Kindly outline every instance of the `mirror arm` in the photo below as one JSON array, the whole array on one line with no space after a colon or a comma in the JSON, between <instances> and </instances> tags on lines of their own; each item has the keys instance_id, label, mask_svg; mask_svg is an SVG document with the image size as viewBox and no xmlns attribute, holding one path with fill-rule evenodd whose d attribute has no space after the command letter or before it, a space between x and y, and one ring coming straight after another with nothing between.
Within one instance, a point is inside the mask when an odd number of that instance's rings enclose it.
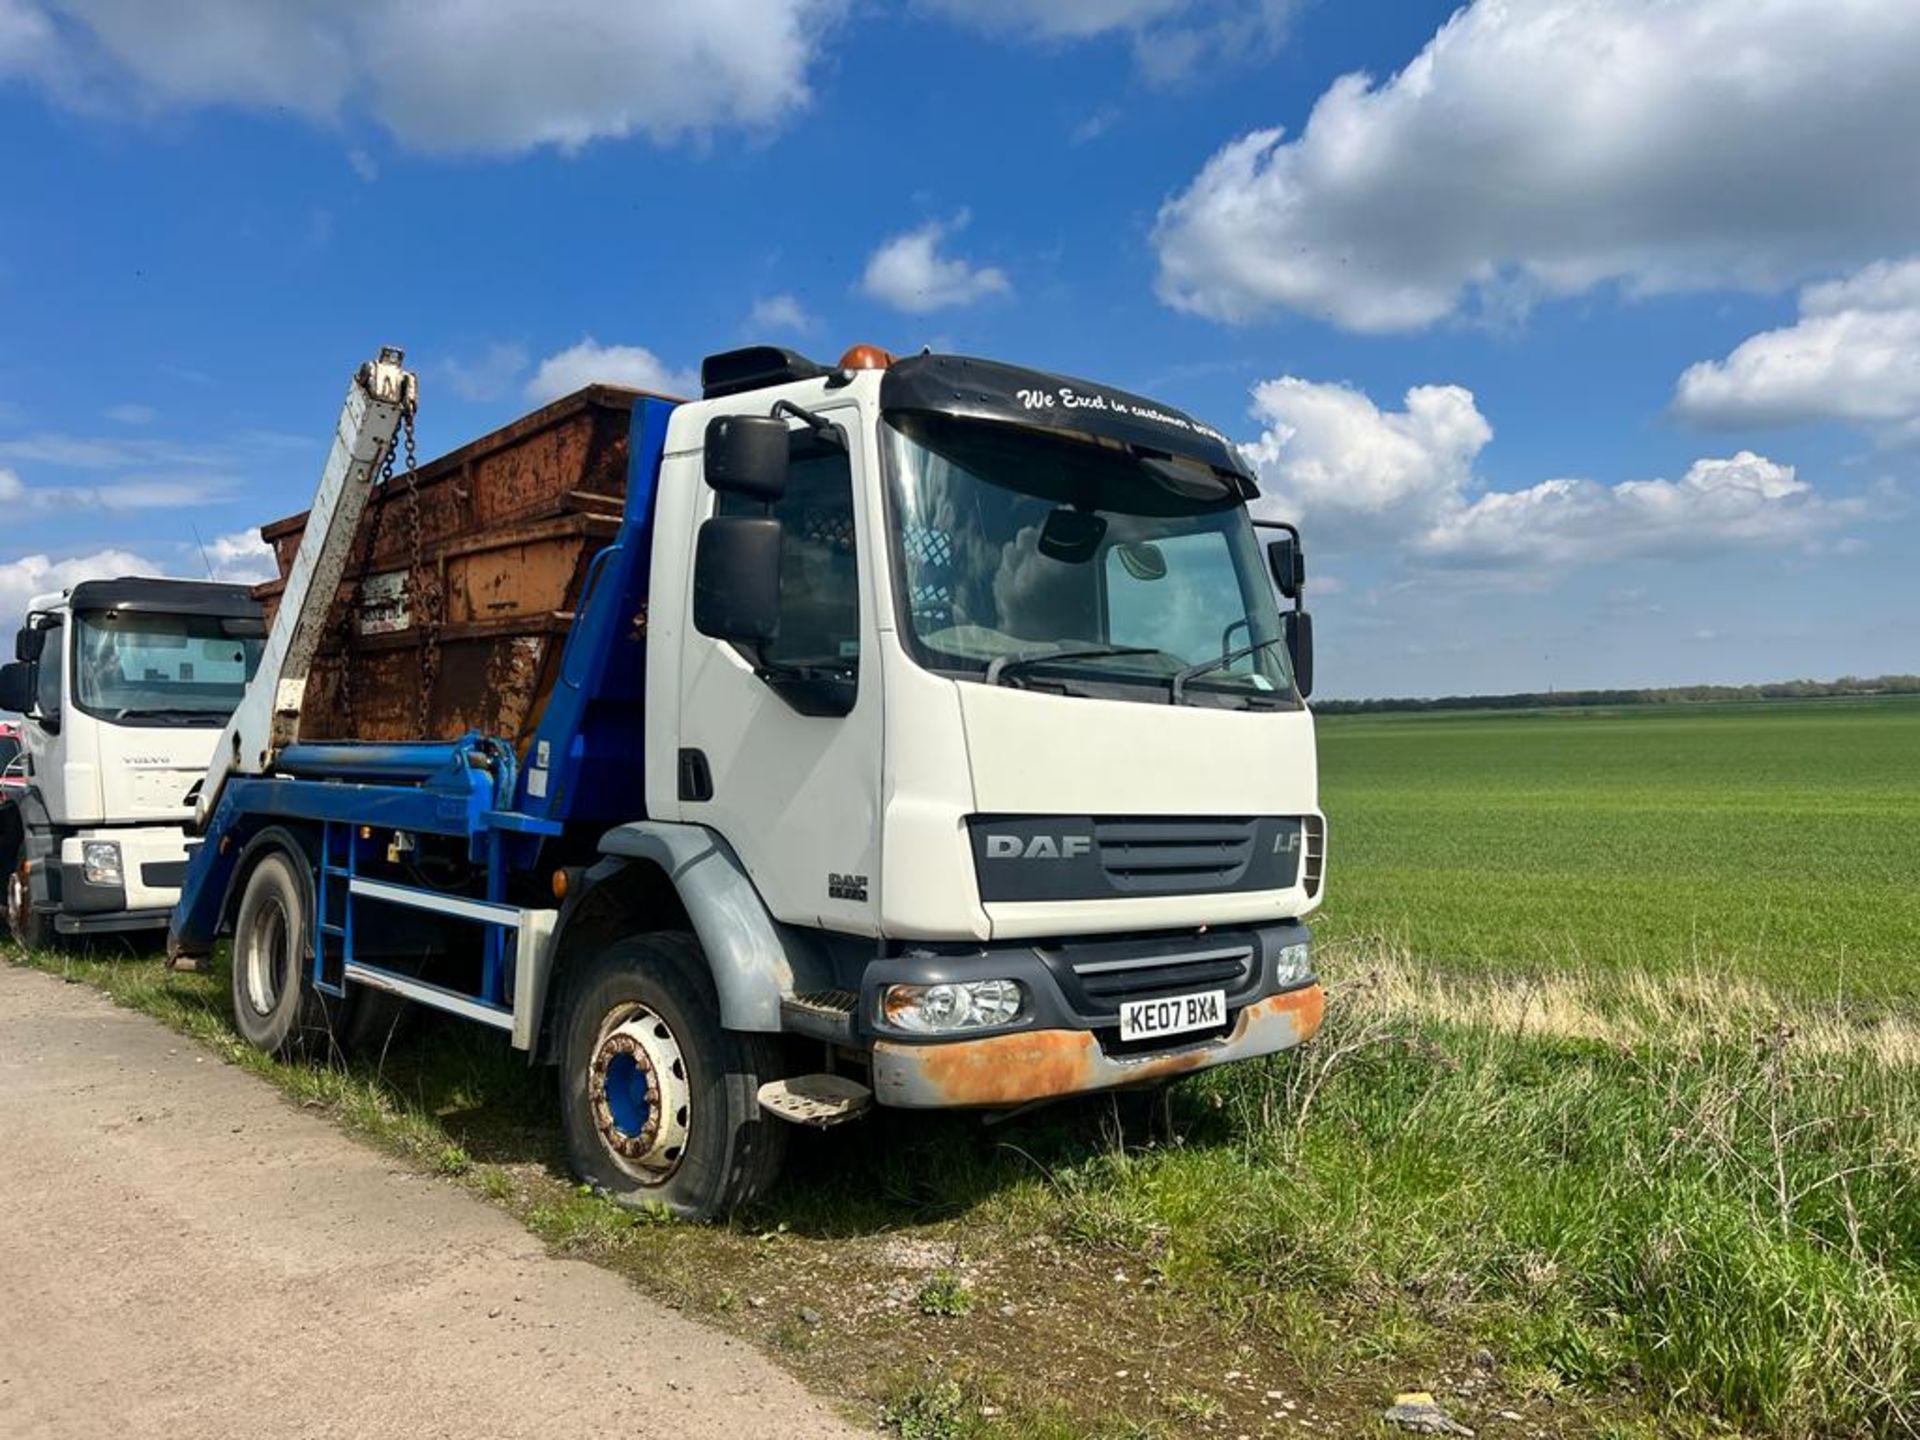
<instances>
[{"instance_id":1,"label":"mirror arm","mask_svg":"<svg viewBox=\"0 0 1920 1440\"><path fill-rule=\"evenodd\" d=\"M839 448L845 448L845 442L836 425L831 421L788 400L783 399L775 403L770 413L774 417L791 416L809 427L824 442Z\"/></svg>"},{"instance_id":2,"label":"mirror arm","mask_svg":"<svg viewBox=\"0 0 1920 1440\"><path fill-rule=\"evenodd\" d=\"M1296 550L1303 544L1300 529L1291 522L1259 518L1248 515L1254 529L1270 529L1283 531L1292 537ZM1295 587L1295 593L1292 597L1293 610L1297 613L1303 610L1306 582L1303 578Z\"/></svg>"}]
</instances>

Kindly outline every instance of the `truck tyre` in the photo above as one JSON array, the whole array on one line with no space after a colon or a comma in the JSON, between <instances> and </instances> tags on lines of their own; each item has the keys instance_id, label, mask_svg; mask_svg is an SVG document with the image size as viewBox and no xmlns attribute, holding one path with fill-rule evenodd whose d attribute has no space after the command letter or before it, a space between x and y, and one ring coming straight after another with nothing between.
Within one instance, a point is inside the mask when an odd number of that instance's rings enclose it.
<instances>
[{"instance_id":1,"label":"truck tyre","mask_svg":"<svg viewBox=\"0 0 1920 1440\"><path fill-rule=\"evenodd\" d=\"M571 986L562 1022L562 1108L571 1165L578 1177L629 1205L657 1204L688 1220L704 1220L728 1214L765 1194L779 1171L787 1140L784 1123L760 1112L759 1086L783 1072L778 1037L723 1030L719 1022L719 1000L706 962L692 934L667 932L622 940L583 963Z\"/></svg>"},{"instance_id":2,"label":"truck tyre","mask_svg":"<svg viewBox=\"0 0 1920 1440\"><path fill-rule=\"evenodd\" d=\"M6 921L8 929L17 945L29 952L47 949L55 943L56 936L51 917L34 909L31 902L31 891L27 873L23 867L15 866L6 876Z\"/></svg>"},{"instance_id":3,"label":"truck tyre","mask_svg":"<svg viewBox=\"0 0 1920 1440\"><path fill-rule=\"evenodd\" d=\"M236 1027L249 1045L280 1058L290 1058L327 1039L330 1030L328 1009L307 978L311 923L305 872L285 851L272 849L250 871L235 920L231 967L232 997Z\"/></svg>"}]
</instances>

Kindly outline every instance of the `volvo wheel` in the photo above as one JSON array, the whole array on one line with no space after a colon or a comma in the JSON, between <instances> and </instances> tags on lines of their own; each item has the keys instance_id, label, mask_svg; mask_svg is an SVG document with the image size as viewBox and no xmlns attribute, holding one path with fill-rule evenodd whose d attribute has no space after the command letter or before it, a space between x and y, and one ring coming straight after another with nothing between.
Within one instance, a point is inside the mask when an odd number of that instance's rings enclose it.
<instances>
[{"instance_id":1,"label":"volvo wheel","mask_svg":"<svg viewBox=\"0 0 1920 1440\"><path fill-rule=\"evenodd\" d=\"M6 877L6 921L13 940L23 949L29 952L49 948L55 941L55 932L50 917L33 909L29 876L25 866L17 866Z\"/></svg>"},{"instance_id":2,"label":"volvo wheel","mask_svg":"<svg viewBox=\"0 0 1920 1440\"><path fill-rule=\"evenodd\" d=\"M676 932L628 939L587 960L571 983L562 1039L563 1109L569 1152L576 1174L628 1204L656 1203L685 1218L704 1219L729 1213L765 1193L777 1173L786 1142L785 1125L759 1111L758 1087L781 1072L778 1037L729 1032L720 1027L718 997L694 937Z\"/></svg>"}]
</instances>

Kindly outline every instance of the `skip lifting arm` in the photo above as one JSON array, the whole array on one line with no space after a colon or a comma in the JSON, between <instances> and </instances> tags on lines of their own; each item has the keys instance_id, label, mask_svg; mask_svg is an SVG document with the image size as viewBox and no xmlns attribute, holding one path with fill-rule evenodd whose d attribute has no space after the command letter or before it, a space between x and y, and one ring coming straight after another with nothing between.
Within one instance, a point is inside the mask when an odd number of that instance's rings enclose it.
<instances>
[{"instance_id":1,"label":"skip lifting arm","mask_svg":"<svg viewBox=\"0 0 1920 1440\"><path fill-rule=\"evenodd\" d=\"M301 542L258 670L220 738L196 805L196 825L204 830L230 775L265 773L278 752L297 738L307 678L374 482L402 424L410 422L417 405L417 382L399 349L384 346L376 359L362 364L351 381Z\"/></svg>"}]
</instances>

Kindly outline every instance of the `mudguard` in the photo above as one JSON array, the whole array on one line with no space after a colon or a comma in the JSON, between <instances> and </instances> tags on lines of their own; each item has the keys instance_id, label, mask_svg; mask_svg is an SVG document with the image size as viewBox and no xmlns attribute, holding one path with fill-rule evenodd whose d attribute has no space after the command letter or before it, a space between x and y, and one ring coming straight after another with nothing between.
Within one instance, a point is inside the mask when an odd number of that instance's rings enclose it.
<instances>
[{"instance_id":1,"label":"mudguard","mask_svg":"<svg viewBox=\"0 0 1920 1440\"><path fill-rule=\"evenodd\" d=\"M823 966L804 943L773 918L731 846L713 830L694 824L642 821L616 827L601 838L600 853L615 859L654 863L667 875L686 911L711 968L720 1003L722 1024L730 1030L773 1033L781 1030L781 999L824 983ZM604 861L588 877L599 884L613 877L602 872Z\"/></svg>"}]
</instances>

